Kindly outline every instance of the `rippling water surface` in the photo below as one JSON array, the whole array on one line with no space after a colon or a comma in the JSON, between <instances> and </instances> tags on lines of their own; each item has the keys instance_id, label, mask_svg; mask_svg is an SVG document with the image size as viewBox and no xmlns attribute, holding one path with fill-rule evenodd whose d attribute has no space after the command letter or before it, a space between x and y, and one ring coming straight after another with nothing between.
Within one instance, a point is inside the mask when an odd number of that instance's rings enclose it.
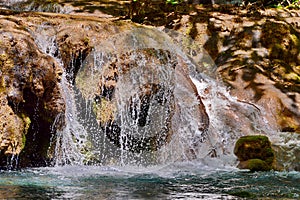
<instances>
[{"instance_id":1,"label":"rippling water surface","mask_svg":"<svg viewBox=\"0 0 300 200\"><path fill-rule=\"evenodd\" d=\"M180 163L166 166L158 166L143 168L131 166L122 167L70 166L47 168L37 168L18 171L2 171L0 177L0 199L243 199L300 199L300 172L269 172L251 173L230 168L219 169L208 167L198 163Z\"/></svg>"}]
</instances>

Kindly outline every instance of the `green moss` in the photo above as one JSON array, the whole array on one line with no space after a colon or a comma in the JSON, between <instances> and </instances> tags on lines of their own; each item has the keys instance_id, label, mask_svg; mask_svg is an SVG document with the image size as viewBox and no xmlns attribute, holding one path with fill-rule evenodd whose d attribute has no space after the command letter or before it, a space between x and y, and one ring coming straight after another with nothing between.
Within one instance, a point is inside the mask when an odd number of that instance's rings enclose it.
<instances>
[{"instance_id":1,"label":"green moss","mask_svg":"<svg viewBox=\"0 0 300 200\"><path fill-rule=\"evenodd\" d=\"M91 141L87 140L82 148L80 149L80 153L84 155L84 158L83 163L87 165L91 165L95 163L99 163L99 157L92 151L93 147L93 145Z\"/></svg>"},{"instance_id":2,"label":"green moss","mask_svg":"<svg viewBox=\"0 0 300 200\"><path fill-rule=\"evenodd\" d=\"M25 114L23 113L22 112L21 117L23 120L25 124L25 126L24 133L27 134L29 128L31 123L31 119Z\"/></svg>"},{"instance_id":3,"label":"green moss","mask_svg":"<svg viewBox=\"0 0 300 200\"><path fill-rule=\"evenodd\" d=\"M248 170L249 168L251 172L260 171L270 171L272 168L268 163L260 159L250 159L248 162Z\"/></svg>"},{"instance_id":4,"label":"green moss","mask_svg":"<svg viewBox=\"0 0 300 200\"><path fill-rule=\"evenodd\" d=\"M26 135L28 132L29 126L30 128L31 120L26 114L22 113L21 116L22 119L24 123L25 127L24 126L24 131L22 135L22 144L21 149L24 149L26 142Z\"/></svg>"},{"instance_id":5,"label":"green moss","mask_svg":"<svg viewBox=\"0 0 300 200\"><path fill-rule=\"evenodd\" d=\"M84 45L89 46L90 42L90 39L88 37L84 37L83 41Z\"/></svg>"},{"instance_id":6,"label":"green moss","mask_svg":"<svg viewBox=\"0 0 300 200\"><path fill-rule=\"evenodd\" d=\"M192 22L189 21L187 24L187 28L185 34L186 35L190 35L191 34L193 29L193 25Z\"/></svg>"},{"instance_id":7,"label":"green moss","mask_svg":"<svg viewBox=\"0 0 300 200\"><path fill-rule=\"evenodd\" d=\"M278 58L278 59L282 58L283 54L284 56L285 49L281 44L277 43L275 44L273 44L275 45L271 47L271 51L270 56L272 58Z\"/></svg>"},{"instance_id":8,"label":"green moss","mask_svg":"<svg viewBox=\"0 0 300 200\"><path fill-rule=\"evenodd\" d=\"M289 81L293 81L300 82L300 76L296 73L294 72L290 72L292 73L289 73L285 75L285 79Z\"/></svg>"},{"instance_id":9,"label":"green moss","mask_svg":"<svg viewBox=\"0 0 300 200\"><path fill-rule=\"evenodd\" d=\"M271 48L275 45L284 44L284 38L290 34L290 27L284 23L278 22L274 22L269 20L268 19L262 27L262 44L267 48Z\"/></svg>"},{"instance_id":10,"label":"green moss","mask_svg":"<svg viewBox=\"0 0 300 200\"><path fill-rule=\"evenodd\" d=\"M93 105L93 111L95 114L97 118L97 121L101 123L99 124L104 124L114 119L114 114L116 111L116 107L113 102L109 101L102 97L99 103L94 102Z\"/></svg>"},{"instance_id":11,"label":"green moss","mask_svg":"<svg viewBox=\"0 0 300 200\"><path fill-rule=\"evenodd\" d=\"M22 134L22 144L21 149L23 150L25 148L26 140L26 135L24 134Z\"/></svg>"},{"instance_id":12,"label":"green moss","mask_svg":"<svg viewBox=\"0 0 300 200\"><path fill-rule=\"evenodd\" d=\"M300 41L298 37L294 34L291 34L290 37L294 45L299 46L300 46Z\"/></svg>"},{"instance_id":13,"label":"green moss","mask_svg":"<svg viewBox=\"0 0 300 200\"><path fill-rule=\"evenodd\" d=\"M270 143L268 137L267 137L263 135L251 135L247 136L244 136L238 139L238 141L236 143L236 148L238 148L242 145L246 143L254 142L257 143L257 142L261 144L266 145Z\"/></svg>"},{"instance_id":14,"label":"green moss","mask_svg":"<svg viewBox=\"0 0 300 200\"><path fill-rule=\"evenodd\" d=\"M145 49L146 52L144 53L147 53L149 57L151 57L155 56L157 58L158 55L156 54L158 54L155 50L151 48L149 48Z\"/></svg>"}]
</instances>

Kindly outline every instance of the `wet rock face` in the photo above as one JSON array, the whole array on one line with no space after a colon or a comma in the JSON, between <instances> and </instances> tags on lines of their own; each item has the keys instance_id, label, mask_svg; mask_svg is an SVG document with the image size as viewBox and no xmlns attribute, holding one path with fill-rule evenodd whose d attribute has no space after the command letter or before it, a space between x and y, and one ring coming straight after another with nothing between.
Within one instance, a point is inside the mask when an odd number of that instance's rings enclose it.
<instances>
[{"instance_id":1,"label":"wet rock face","mask_svg":"<svg viewBox=\"0 0 300 200\"><path fill-rule=\"evenodd\" d=\"M266 117L274 128L278 127L281 131L288 132L300 132L300 123L299 119L300 113L299 76L300 56L300 35L298 30L290 24L284 21L265 20L249 26L233 29L229 35L223 38L224 42L222 48L226 50L221 52L216 59L216 64L219 66L218 71L224 81L231 86L232 94L243 100L253 102L265 108L267 113Z\"/></svg>"},{"instance_id":2,"label":"wet rock face","mask_svg":"<svg viewBox=\"0 0 300 200\"><path fill-rule=\"evenodd\" d=\"M199 131L205 132L208 128L209 120L202 102L193 83L189 77L187 66L180 57L166 50L149 48L138 50L134 50L115 57L105 65L101 69L97 74L96 84L89 81L90 85L97 85L97 91L93 94L86 90L86 86L84 83L84 71L79 73L76 82L81 91L85 97L94 96L94 104L93 109L97 119L98 123L103 129L108 138L119 147L135 152L146 151L155 151L168 142L174 133L175 118L182 109L176 93L180 87L185 89L194 95L198 102L194 109L194 117L199 119L200 126ZM193 106L191 102L190 106Z\"/></svg>"},{"instance_id":3,"label":"wet rock face","mask_svg":"<svg viewBox=\"0 0 300 200\"><path fill-rule=\"evenodd\" d=\"M238 167L242 169L249 169L252 171L267 171L271 169L272 169L272 165L274 160L274 154L269 139L265 136L243 136L236 142L234 150L234 154L238 157L239 163Z\"/></svg>"},{"instance_id":4,"label":"wet rock face","mask_svg":"<svg viewBox=\"0 0 300 200\"><path fill-rule=\"evenodd\" d=\"M10 106L9 107L5 101L5 100L1 99L1 103L0 118L1 122L0 127L1 134L0 135L0 139L1 143L0 146L0 150L6 155L8 155L19 154L24 147L24 142L26 142L22 139L26 136L24 136L27 132L27 131L25 127L30 125L30 121L29 120L26 124L26 119L23 120L22 117L15 115L13 111Z\"/></svg>"},{"instance_id":5,"label":"wet rock face","mask_svg":"<svg viewBox=\"0 0 300 200\"><path fill-rule=\"evenodd\" d=\"M283 132L280 137L285 138L290 134L300 135L300 102L299 87L300 45L299 41L300 37L300 29L298 21L299 15L299 11L294 11L290 12L278 10L266 10L266 12L258 11L259 17L254 17L254 20L243 14L235 15L221 15L217 18L211 18L207 27L210 37L205 42L205 47L210 54L214 58L217 68L217 73L221 80L229 86L231 94L242 101L252 103L262 110L263 117L268 121L268 125L272 130ZM299 157L298 148L294 148L297 139L278 139L276 134L270 133L269 137L272 142L276 156L276 164L273 164L277 170L292 170L299 169L298 161Z\"/></svg>"},{"instance_id":6,"label":"wet rock face","mask_svg":"<svg viewBox=\"0 0 300 200\"><path fill-rule=\"evenodd\" d=\"M27 153L26 158L23 163L31 162L30 159L34 162L34 158L29 155L34 152L36 157L43 158L42 153L49 142L50 136L50 127L58 114L64 112L64 100L62 99L58 85L62 71L54 59L40 51L32 36L26 30L20 22L12 20L0 19L1 23L0 32L0 61L1 71L0 75L1 79L1 106L0 110L1 116L1 131L0 135L1 147L1 152L0 159L6 160L3 155L18 155L22 150ZM36 136L42 141L34 141L34 134L43 130L42 134ZM39 128L32 128L39 123Z\"/></svg>"}]
</instances>

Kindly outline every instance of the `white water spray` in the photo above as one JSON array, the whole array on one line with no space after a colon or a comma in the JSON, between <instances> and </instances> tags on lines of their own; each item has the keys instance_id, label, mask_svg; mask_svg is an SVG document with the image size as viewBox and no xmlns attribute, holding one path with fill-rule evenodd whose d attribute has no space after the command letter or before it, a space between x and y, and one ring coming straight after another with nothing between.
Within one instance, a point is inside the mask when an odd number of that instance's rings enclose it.
<instances>
[{"instance_id":1,"label":"white water spray","mask_svg":"<svg viewBox=\"0 0 300 200\"><path fill-rule=\"evenodd\" d=\"M55 140L55 164L60 165L68 164L75 165L90 164L111 165L146 165L165 164L180 161L195 159L218 165L236 165L236 159L233 153L234 144L240 136L252 134L263 134L272 137L275 132L269 129L268 122L264 118L264 110L256 105L238 100L230 95L227 89L200 71L210 75L209 69L215 69L212 59L200 48L190 40L171 31L161 31L146 28L132 30L115 36L101 43L85 60L76 78L76 86L68 82L64 73L61 85L61 89L66 101L65 126L62 130L57 130ZM114 79L107 79L103 74L108 66L120 64L125 59L133 63L132 68L122 69L122 64L115 69L120 71L128 70L117 78L113 95L115 101L110 104L98 104L99 83L109 83ZM129 148L144 148L139 144L127 144L131 138L139 138L146 143L152 142L151 138L161 134L160 130L166 130L171 129L172 135L157 145L161 145L154 151L133 151ZM55 42L55 38L48 35L39 34L37 40L43 51L56 58L61 63ZM120 130L113 140L106 135L106 129L102 127L98 114L104 115L115 110L119 110L110 117L116 121L117 126L111 125L111 129L118 127ZM137 118L141 114L144 103L140 95L147 92L143 87L148 84L153 88L157 82L163 89L155 94L151 91L152 96L147 104L148 114L143 123ZM201 129L203 123L195 111L199 103L193 87L195 87L205 106L210 122L208 130ZM174 60L182 67L187 65L186 72L172 68ZM152 49L155 59L149 60L144 54L150 53L150 59ZM171 116L167 113L173 110L177 110ZM187 84L189 78L193 84ZM95 113L95 108L99 109L99 113ZM177 106L168 108L173 103ZM167 120L172 125L165 125ZM145 125L139 126L139 122ZM177 35L174 40L173 35Z\"/></svg>"}]
</instances>

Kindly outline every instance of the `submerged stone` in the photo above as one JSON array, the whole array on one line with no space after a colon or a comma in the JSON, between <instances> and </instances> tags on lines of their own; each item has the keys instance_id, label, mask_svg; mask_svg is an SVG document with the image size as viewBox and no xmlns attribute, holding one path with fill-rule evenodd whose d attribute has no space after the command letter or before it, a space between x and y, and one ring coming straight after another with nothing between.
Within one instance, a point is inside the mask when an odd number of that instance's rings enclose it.
<instances>
[{"instance_id":1,"label":"submerged stone","mask_svg":"<svg viewBox=\"0 0 300 200\"><path fill-rule=\"evenodd\" d=\"M243 169L248 169L252 172L259 171L268 171L272 169L270 165L266 162L260 159L248 159L250 160L242 161L240 162L238 166L238 168Z\"/></svg>"}]
</instances>

